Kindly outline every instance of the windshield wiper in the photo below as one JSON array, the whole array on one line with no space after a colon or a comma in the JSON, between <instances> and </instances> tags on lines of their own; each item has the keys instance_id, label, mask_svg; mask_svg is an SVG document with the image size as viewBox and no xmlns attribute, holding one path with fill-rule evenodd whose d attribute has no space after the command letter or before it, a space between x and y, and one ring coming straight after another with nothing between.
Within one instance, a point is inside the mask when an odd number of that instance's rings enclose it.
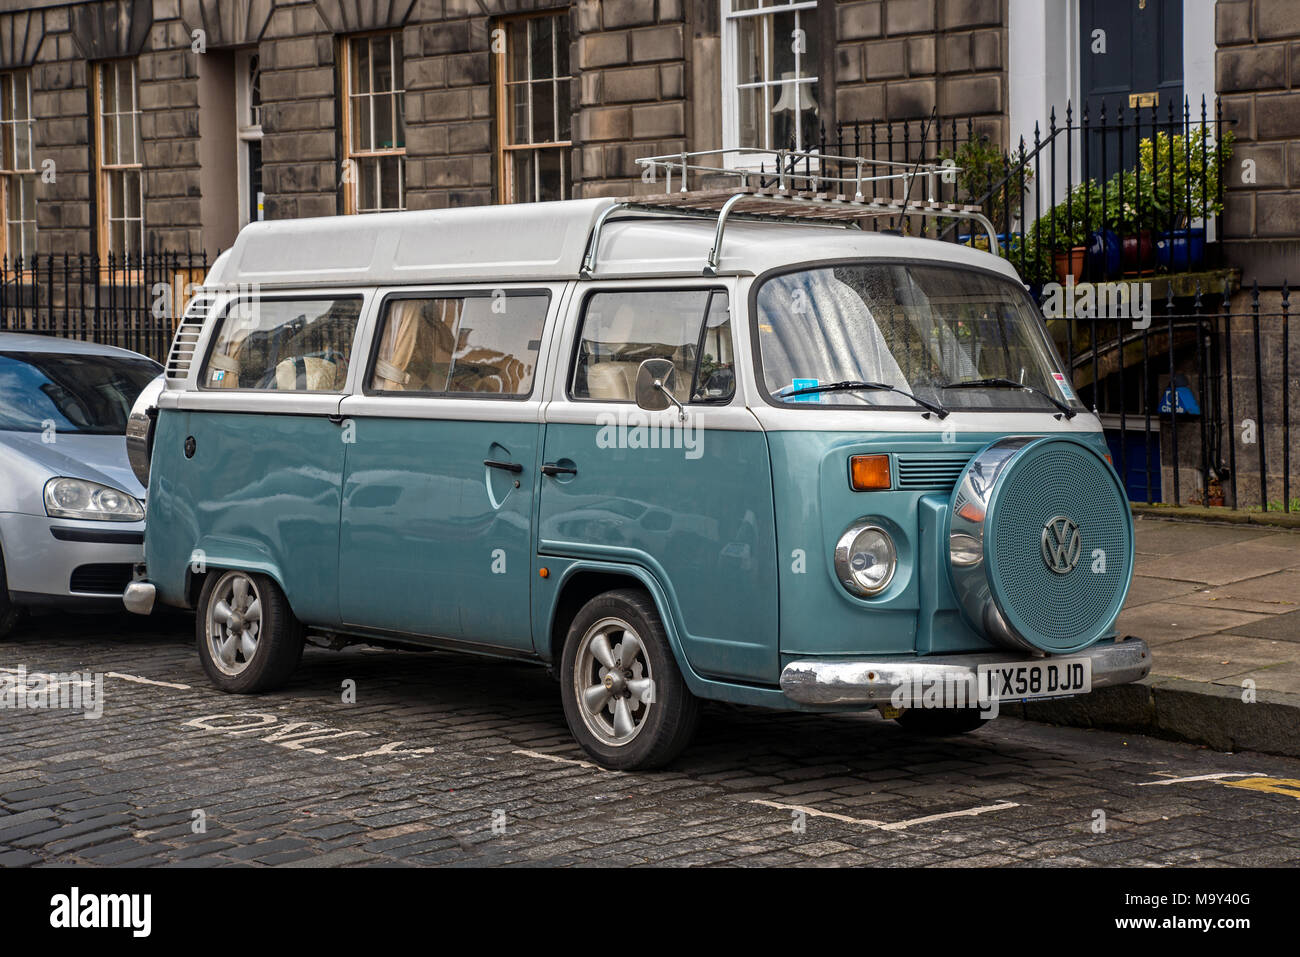
<instances>
[{"instance_id":1,"label":"windshield wiper","mask_svg":"<svg viewBox=\"0 0 1300 957\"><path fill-rule=\"evenodd\" d=\"M991 387L996 388L1013 388L1028 391L1041 396L1053 404L1064 416L1067 421L1076 416L1079 412L1044 390L1004 377L988 377L949 383L940 387L944 389Z\"/></svg>"},{"instance_id":2,"label":"windshield wiper","mask_svg":"<svg viewBox=\"0 0 1300 957\"><path fill-rule=\"evenodd\" d=\"M776 393L776 397L785 399L801 395L847 391L890 391L904 396L942 419L950 413L940 405L920 398L907 391L885 383L846 380L838 382L805 387L790 391L783 391Z\"/></svg>"}]
</instances>

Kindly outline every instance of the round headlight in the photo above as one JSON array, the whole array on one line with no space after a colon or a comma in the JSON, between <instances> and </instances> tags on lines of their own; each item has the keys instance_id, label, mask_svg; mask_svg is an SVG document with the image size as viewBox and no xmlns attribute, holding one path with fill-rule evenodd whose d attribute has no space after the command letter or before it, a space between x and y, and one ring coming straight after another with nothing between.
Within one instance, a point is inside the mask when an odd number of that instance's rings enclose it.
<instances>
[{"instance_id":1,"label":"round headlight","mask_svg":"<svg viewBox=\"0 0 1300 957\"><path fill-rule=\"evenodd\" d=\"M847 590L860 597L872 597L882 592L892 580L897 564L897 552L893 540L883 528L866 522L858 522L848 528L838 541L835 550L834 563L838 579Z\"/></svg>"}]
</instances>

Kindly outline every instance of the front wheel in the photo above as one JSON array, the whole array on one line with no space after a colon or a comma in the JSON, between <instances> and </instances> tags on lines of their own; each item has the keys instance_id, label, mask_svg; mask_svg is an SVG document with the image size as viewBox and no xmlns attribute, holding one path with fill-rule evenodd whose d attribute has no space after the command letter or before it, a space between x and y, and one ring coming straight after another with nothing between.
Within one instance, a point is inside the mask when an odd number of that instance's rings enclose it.
<instances>
[{"instance_id":1,"label":"front wheel","mask_svg":"<svg viewBox=\"0 0 1300 957\"><path fill-rule=\"evenodd\" d=\"M203 668L214 685L226 692L247 694L273 690L287 681L300 660L304 643L304 629L290 610L287 600L274 580L262 574L231 570L209 574L200 595L196 617L197 646Z\"/></svg>"},{"instance_id":2,"label":"front wheel","mask_svg":"<svg viewBox=\"0 0 1300 957\"><path fill-rule=\"evenodd\" d=\"M983 718L980 708L956 708L954 709L907 709L895 720L906 730L911 733L930 736L949 736L966 733L976 730L992 719Z\"/></svg>"},{"instance_id":3,"label":"front wheel","mask_svg":"<svg viewBox=\"0 0 1300 957\"><path fill-rule=\"evenodd\" d=\"M700 703L686 686L674 658L655 606L645 593L630 589L607 592L594 598L581 609L570 626L562 654L561 691L566 721L577 742L602 766L617 770L649 769L666 765L688 745L698 723Z\"/></svg>"}]
</instances>

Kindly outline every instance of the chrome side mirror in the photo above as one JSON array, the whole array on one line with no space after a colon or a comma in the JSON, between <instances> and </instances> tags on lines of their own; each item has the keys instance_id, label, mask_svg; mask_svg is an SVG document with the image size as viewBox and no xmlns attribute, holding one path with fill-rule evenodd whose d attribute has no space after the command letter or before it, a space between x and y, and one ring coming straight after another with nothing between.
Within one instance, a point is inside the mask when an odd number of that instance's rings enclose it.
<instances>
[{"instance_id":1,"label":"chrome side mirror","mask_svg":"<svg viewBox=\"0 0 1300 957\"><path fill-rule=\"evenodd\" d=\"M676 368L672 360L659 358L645 360L640 364L635 385L635 398L637 406L647 411L662 411L668 408L670 404L676 407L681 420L685 420L686 415L684 407L671 390L676 383Z\"/></svg>"}]
</instances>

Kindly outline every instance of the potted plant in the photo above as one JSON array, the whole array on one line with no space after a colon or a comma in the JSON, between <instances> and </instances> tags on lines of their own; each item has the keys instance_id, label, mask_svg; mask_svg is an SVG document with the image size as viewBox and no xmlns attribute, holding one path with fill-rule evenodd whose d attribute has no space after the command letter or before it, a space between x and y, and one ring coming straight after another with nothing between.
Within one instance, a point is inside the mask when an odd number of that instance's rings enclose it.
<instances>
[{"instance_id":1,"label":"potted plant","mask_svg":"<svg viewBox=\"0 0 1300 957\"><path fill-rule=\"evenodd\" d=\"M1206 232L1203 221L1222 212L1219 190L1221 167L1226 164L1232 153L1233 134L1228 130L1218 145L1203 128L1185 135L1172 135L1158 131L1153 139L1143 139L1139 145L1139 162L1144 180L1150 183L1153 202L1162 213L1158 220L1164 226L1155 236L1156 261L1169 270L1188 270L1200 268L1204 262Z\"/></svg>"}]
</instances>

